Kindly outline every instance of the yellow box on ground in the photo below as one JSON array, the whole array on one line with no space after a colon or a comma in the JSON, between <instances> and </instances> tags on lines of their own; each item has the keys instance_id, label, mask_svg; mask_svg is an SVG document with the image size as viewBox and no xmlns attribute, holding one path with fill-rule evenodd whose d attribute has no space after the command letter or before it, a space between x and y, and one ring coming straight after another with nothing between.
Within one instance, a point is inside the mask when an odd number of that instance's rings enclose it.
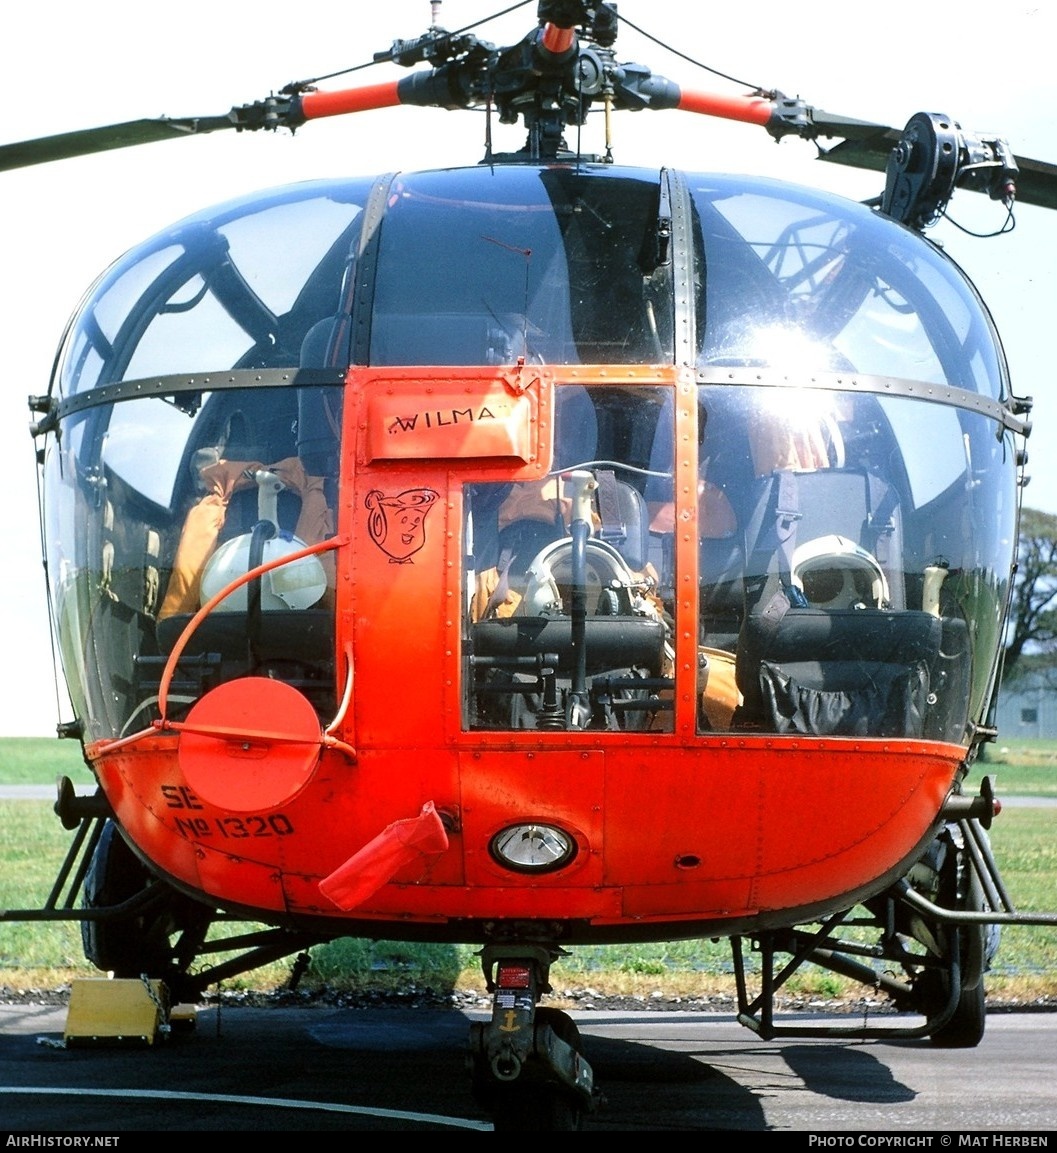
<instances>
[{"instance_id":1,"label":"yellow box on ground","mask_svg":"<svg viewBox=\"0 0 1057 1153\"><path fill-rule=\"evenodd\" d=\"M90 978L73 980L64 1033L66 1046L152 1045L166 1024L168 991L160 980Z\"/></svg>"}]
</instances>

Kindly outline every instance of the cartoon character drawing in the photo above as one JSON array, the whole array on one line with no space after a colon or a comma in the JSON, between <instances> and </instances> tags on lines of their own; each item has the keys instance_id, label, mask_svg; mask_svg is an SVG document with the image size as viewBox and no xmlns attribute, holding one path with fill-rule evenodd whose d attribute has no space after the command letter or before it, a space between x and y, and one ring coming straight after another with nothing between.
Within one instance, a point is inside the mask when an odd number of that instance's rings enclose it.
<instances>
[{"instance_id":1,"label":"cartoon character drawing","mask_svg":"<svg viewBox=\"0 0 1057 1153\"><path fill-rule=\"evenodd\" d=\"M423 488L406 490L394 496L386 496L379 490L371 490L364 500L369 511L368 530L375 544L390 557L390 563L411 563L411 558L425 543L424 523L426 516L438 496L437 492Z\"/></svg>"}]
</instances>

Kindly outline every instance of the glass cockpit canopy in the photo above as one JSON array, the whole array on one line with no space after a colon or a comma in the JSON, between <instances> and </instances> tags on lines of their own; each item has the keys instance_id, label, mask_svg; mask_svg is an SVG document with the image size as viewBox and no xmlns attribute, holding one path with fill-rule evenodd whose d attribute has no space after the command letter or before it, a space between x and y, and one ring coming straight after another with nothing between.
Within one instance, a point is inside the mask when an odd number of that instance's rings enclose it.
<instances>
[{"instance_id":1,"label":"glass cockpit canopy","mask_svg":"<svg viewBox=\"0 0 1057 1153\"><path fill-rule=\"evenodd\" d=\"M522 356L534 363L692 363L704 367L749 366L804 373L847 372L949 385L1000 400L1005 394L1004 362L989 316L969 283L948 258L922 238L855 202L770 180L597 166L507 167L402 174L385 187L380 222L363 227L375 180L333 180L302 184L251 196L190 217L132 251L100 278L71 323L61 351L55 390L63 397L119 382L227 369L362 364L506 364ZM356 314L355 337L338 343L320 338L320 326ZM689 191L688 224L672 228L673 204Z\"/></svg>"},{"instance_id":2,"label":"glass cockpit canopy","mask_svg":"<svg viewBox=\"0 0 1057 1153\"><path fill-rule=\"evenodd\" d=\"M961 272L923 238L854 203L771 181L595 166L553 166L438 171L391 178L319 181L252 196L191 216L132 251L100 278L71 322L57 364L58 429L46 456L45 522L54 611L75 703L93 737L122 734L145 717L166 643L164 627L196 606L165 616L186 512L197 501L201 454L302 468L322 479L330 510L339 487L342 371L347 365L508 365L516 362L642 366L631 390L612 380L588 398L607 442L570 460L625 463L639 500L665 503L643 483L673 460L671 374L650 374L651 364L697 367L700 398L696 464L712 456L728 400L748 405L735 424L746 433L803 389L842 402L836 420L845 472L857 452L865 470L880 462L902 493L901 538L911 566L884 578L919 613L926 599L919 586L938 555L937 526L951 526L942 559L970 576L943 582L948 594L964 587L998 607L1009 571L1014 503L1012 435L996 422L1006 383L1001 352L986 310ZM328 608L299 658L320 686L319 715L333 714L332 621ZM993 644L987 639L974 670L974 716L984 706ZM727 652L734 632L704 619L700 642ZM666 652L663 614L638 630L661 657ZM312 421L335 441L325 453L308 452ZM712 606L705 552L701 542L701 605ZM655 564L663 592L671 573L663 546ZM557 599L535 592L526 602L555 612ZM826 524L814 536L846 535L846 526ZM547 570L557 589L565 571L553 562ZM559 394L577 386L555 372ZM618 632L625 599L613 597ZM581 435L589 426L580 416L570 424ZM559 413L556 441L570 423ZM988 607L995 637L1000 613Z\"/></svg>"},{"instance_id":3,"label":"glass cockpit canopy","mask_svg":"<svg viewBox=\"0 0 1057 1153\"><path fill-rule=\"evenodd\" d=\"M775 368L792 378L824 373L855 374L948 385L999 400L1007 395L1005 362L990 316L974 289L953 262L921 236L858 204L770 180L689 175L704 261L704 290L698 298L698 366Z\"/></svg>"}]
</instances>

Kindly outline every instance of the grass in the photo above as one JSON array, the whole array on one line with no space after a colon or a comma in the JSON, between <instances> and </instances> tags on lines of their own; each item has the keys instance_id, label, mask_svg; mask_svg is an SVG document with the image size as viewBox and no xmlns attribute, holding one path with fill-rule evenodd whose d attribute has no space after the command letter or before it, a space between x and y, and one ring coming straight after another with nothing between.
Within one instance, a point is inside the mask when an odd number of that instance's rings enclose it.
<instances>
[{"instance_id":1,"label":"grass","mask_svg":"<svg viewBox=\"0 0 1057 1153\"><path fill-rule=\"evenodd\" d=\"M981 777L986 774L995 777L998 794L1034 796L1057 796L1057 742L1018 740L1011 740L986 746L984 755L973 767L968 781L977 785Z\"/></svg>"},{"instance_id":2,"label":"grass","mask_svg":"<svg viewBox=\"0 0 1057 1153\"><path fill-rule=\"evenodd\" d=\"M575 949L554 966L551 980L558 995L596 987L610 995L649 996L655 992L684 997L731 993L733 982L729 943L691 940ZM436 989L483 989L483 981L473 947L344 939L313 948L303 988L385 989L410 982ZM55 817L49 801L0 801L4 835L0 843L0 909L37 907L50 890L70 837ZM1017 909L1047 912L1057 903L1057 808L1006 808L991 829L996 856ZM51 988L96 971L84 960L78 925L39 921L0 923L0 983L23 988ZM988 981L989 995L1026 1000L1057 994L1057 928L1005 927L996 964ZM1057 743L1013 742L989 748L986 761L975 766L966 788L974 793L984 772L996 777L999 795L1057 796ZM24 738L0 740L0 784L52 784L58 775L67 774L82 790L92 780L75 742ZM786 990L804 996L836 997L857 987L826 971L807 968L796 975ZM289 959L226 983L225 988L274 989L288 982L292 963Z\"/></svg>"},{"instance_id":3,"label":"grass","mask_svg":"<svg viewBox=\"0 0 1057 1153\"><path fill-rule=\"evenodd\" d=\"M52 785L58 776L66 775L78 786L90 785L93 778L83 759L78 741L44 738L0 738L0 785Z\"/></svg>"},{"instance_id":4,"label":"grass","mask_svg":"<svg viewBox=\"0 0 1057 1153\"><path fill-rule=\"evenodd\" d=\"M57 865L68 846L70 836L59 823L47 802L35 801L0 802L0 817L3 821L4 835L0 855L0 908L8 909L39 905L54 883ZM0 926L0 969L53 967L62 970L86 967L81 949L79 927L56 922L14 922Z\"/></svg>"}]
</instances>

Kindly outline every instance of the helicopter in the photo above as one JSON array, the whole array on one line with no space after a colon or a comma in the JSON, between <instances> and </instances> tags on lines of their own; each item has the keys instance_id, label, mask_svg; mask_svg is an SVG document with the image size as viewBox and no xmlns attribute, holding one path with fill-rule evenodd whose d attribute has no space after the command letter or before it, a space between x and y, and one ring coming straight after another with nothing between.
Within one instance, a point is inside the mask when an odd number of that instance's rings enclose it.
<instances>
[{"instance_id":1,"label":"helicopter","mask_svg":"<svg viewBox=\"0 0 1057 1153\"><path fill-rule=\"evenodd\" d=\"M193 214L129 251L91 287L63 335L49 392L32 396L50 610L75 717L61 734L79 741L100 788L89 798L62 784L56 813L75 836L63 874L83 883L83 905L56 902L42 914L82 921L87 955L102 970L161 978L181 999L262 963L344 935L479 945L493 1016L471 1027L472 1090L501 1128L577 1128L600 1100L572 1018L544 1004L552 965L576 945L714 937L731 941L742 1023L765 1038L816 1031L776 1020L775 995L803 963L816 964L881 989L916 1020L854 1031L970 1047L982 1039L993 926L1055 920L1013 911L986 836L999 806L987 780L976 797L961 787L992 728L1032 405L1013 392L994 324L970 281L925 235L953 194L983 193L1004 219L1021 203L1057 207L1057 171L937 113L916 113L902 130L825 112L774 91L712 99L618 56L622 16L614 5L542 2L531 30L504 47L438 25L379 54L407 78L330 93L306 83L213 117L135 122L0 147L0 170L200 134L304 127L314 120L405 105L485 110L486 156L470 166L288 183ZM866 204L765 177L621 165L611 153L609 118L682 112L713 114L821 144L823 158L877 172L879 194ZM219 912L274 926L248 937L238 958L202 967ZM598 152L577 143L588 113L608 125ZM760 955L759 990L750 981L748 953ZM517 143L498 146L500 129L517 125Z\"/></svg>"}]
</instances>

